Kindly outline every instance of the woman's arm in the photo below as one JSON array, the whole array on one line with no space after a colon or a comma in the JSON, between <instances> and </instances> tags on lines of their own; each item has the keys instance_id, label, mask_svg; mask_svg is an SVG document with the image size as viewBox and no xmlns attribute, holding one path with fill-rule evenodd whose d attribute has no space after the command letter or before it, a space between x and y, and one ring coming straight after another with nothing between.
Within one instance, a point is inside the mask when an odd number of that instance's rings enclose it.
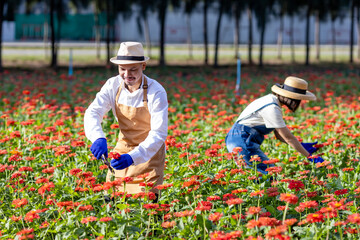
<instances>
[{"instance_id":1,"label":"woman's arm","mask_svg":"<svg viewBox=\"0 0 360 240\"><path fill-rule=\"evenodd\" d=\"M311 155L307 151L300 143L296 138L290 131L287 127L282 127L284 128L279 128L275 129L275 136L281 141L283 141L290 145L292 147L306 157L308 157ZM279 139L278 137L279 135Z\"/></svg>"},{"instance_id":2,"label":"woman's arm","mask_svg":"<svg viewBox=\"0 0 360 240\"><path fill-rule=\"evenodd\" d=\"M286 143L286 142L280 135L275 128L274 132L276 139L280 140L282 142Z\"/></svg>"}]
</instances>

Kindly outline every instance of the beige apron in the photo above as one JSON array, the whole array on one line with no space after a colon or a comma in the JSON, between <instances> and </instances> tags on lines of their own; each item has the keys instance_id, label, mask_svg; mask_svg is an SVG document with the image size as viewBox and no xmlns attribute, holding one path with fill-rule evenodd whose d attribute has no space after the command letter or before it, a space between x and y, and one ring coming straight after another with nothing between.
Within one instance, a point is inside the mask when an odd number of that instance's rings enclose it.
<instances>
[{"instance_id":1,"label":"beige apron","mask_svg":"<svg viewBox=\"0 0 360 240\"><path fill-rule=\"evenodd\" d=\"M114 151L120 154L126 154L132 150L146 139L151 128L150 122L151 118L148 108L147 91L148 86L146 77L145 76L143 86L143 107L133 107L117 103L119 98L123 84L120 85L115 100L116 104L115 108L120 130L118 140L116 145ZM145 183L154 182L154 187L162 184L163 182L165 159L165 144L163 144L154 156L147 162L134 166L134 165L122 170L115 170L115 178L132 177L134 181L125 183L125 192L132 194L143 192L145 192L145 187L139 185L139 183L144 182L144 178L137 178L138 175L148 173ZM110 181L111 172L109 170L107 176L107 181ZM153 188L149 191L156 193L160 192L159 190ZM124 187L119 185L118 190L120 191L124 191Z\"/></svg>"}]
</instances>

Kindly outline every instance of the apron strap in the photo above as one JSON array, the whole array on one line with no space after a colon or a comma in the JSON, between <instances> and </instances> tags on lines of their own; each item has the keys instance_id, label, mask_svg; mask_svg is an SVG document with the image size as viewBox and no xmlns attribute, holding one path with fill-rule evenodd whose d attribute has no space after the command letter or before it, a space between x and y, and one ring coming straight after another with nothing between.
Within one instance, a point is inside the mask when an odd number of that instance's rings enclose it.
<instances>
[{"instance_id":1,"label":"apron strap","mask_svg":"<svg viewBox=\"0 0 360 240\"><path fill-rule=\"evenodd\" d=\"M116 105L118 102L119 97L122 89L122 85L124 84L120 84L120 86L119 86L117 94L115 100Z\"/></svg>"}]
</instances>

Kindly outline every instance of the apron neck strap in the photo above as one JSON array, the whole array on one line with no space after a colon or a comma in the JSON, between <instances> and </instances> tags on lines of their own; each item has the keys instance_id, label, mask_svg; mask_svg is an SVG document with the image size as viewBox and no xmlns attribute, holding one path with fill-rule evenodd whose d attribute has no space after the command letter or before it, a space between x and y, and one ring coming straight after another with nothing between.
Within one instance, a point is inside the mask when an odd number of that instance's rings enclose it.
<instances>
[{"instance_id":1,"label":"apron neck strap","mask_svg":"<svg viewBox=\"0 0 360 240\"><path fill-rule=\"evenodd\" d=\"M148 101L147 96L147 88L148 90L147 78L143 76L143 102L144 106L148 107L147 106Z\"/></svg>"},{"instance_id":2,"label":"apron neck strap","mask_svg":"<svg viewBox=\"0 0 360 240\"><path fill-rule=\"evenodd\" d=\"M143 81L143 87L142 85L143 91L143 103L146 108L147 106L148 101L147 96L147 88L148 90L147 78L143 76L142 75ZM115 100L116 98L116 104L118 101L118 99L120 95L122 89L122 85L124 84L120 84L117 94Z\"/></svg>"}]
</instances>

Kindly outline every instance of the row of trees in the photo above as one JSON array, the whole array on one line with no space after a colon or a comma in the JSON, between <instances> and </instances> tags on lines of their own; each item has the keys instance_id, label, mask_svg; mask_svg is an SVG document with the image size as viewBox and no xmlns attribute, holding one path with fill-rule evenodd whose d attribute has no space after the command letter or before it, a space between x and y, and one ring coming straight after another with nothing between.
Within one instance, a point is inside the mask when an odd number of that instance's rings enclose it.
<instances>
[{"instance_id":1,"label":"row of trees","mask_svg":"<svg viewBox=\"0 0 360 240\"><path fill-rule=\"evenodd\" d=\"M184 11L188 20L195 9L200 9L203 13L203 27L202 31L204 43L204 64L208 64L209 57L207 13L211 7L217 9L218 13L216 28L215 45L214 66L218 66L218 49L220 41L221 22L224 15L230 16L235 23L234 34L235 58L237 58L240 32L240 26L239 22L242 15L246 14L248 21L248 56L249 64L253 64L252 50L253 42L253 25L252 20L254 15L257 21L257 27L260 33L260 43L259 66L263 66L263 50L266 26L270 16L274 16L280 19L280 24L278 36L279 58L281 57L282 36L285 16L293 17L298 16L306 20L305 42L306 46L306 57L305 64L309 65L310 39L310 17L315 15L315 34L316 56L320 57L319 38L320 33L319 28L320 22L330 19L333 27L335 21L349 15L351 19L350 35L350 47L349 62L353 62L353 55L355 24L357 27L358 43L360 47L360 0L241 0L120 0L0 0L0 71L2 70L1 43L1 29L3 20L12 20L21 3L25 2L26 10L29 14L34 4L42 4L48 8L51 45L51 67L57 68L57 54L60 37L60 25L55 32L54 24L56 16L58 23L72 7L76 12L93 5L95 17L104 11L107 17L106 26L106 32L107 59L110 59L111 27L118 14L126 17L132 14L137 14L138 22L145 35L147 48L151 47L149 37L149 29L147 21L149 14L157 14L160 26L160 54L159 65L165 65L165 33L166 15L169 10ZM188 38L189 48L191 48L191 31L188 31ZM334 30L333 39L334 45L336 40ZM188 29L190 29L190 21L188 21ZM292 53L294 59L294 49Z\"/></svg>"}]
</instances>

